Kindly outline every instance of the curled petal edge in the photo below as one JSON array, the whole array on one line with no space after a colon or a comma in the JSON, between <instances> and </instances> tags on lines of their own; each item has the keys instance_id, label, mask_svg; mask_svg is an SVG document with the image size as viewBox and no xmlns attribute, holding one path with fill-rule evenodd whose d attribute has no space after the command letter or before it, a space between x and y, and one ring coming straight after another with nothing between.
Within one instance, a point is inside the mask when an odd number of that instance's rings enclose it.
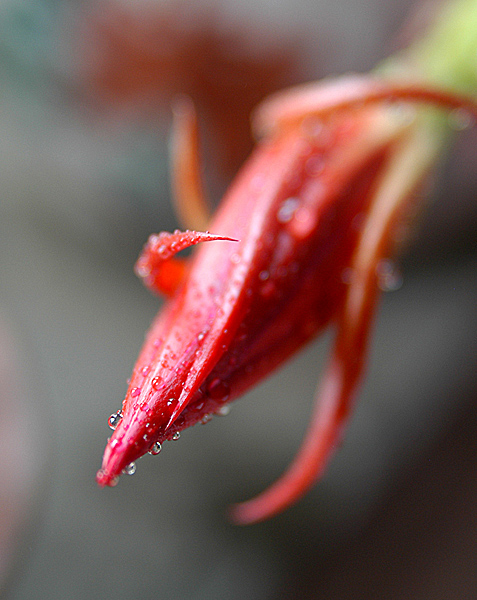
<instances>
[{"instance_id":1,"label":"curled petal edge","mask_svg":"<svg viewBox=\"0 0 477 600\"><path fill-rule=\"evenodd\" d=\"M172 233L166 232L151 235L145 245L142 252L135 265L135 273L151 291L164 294L168 296L173 295L181 283L185 273L187 261L175 258L176 253L203 242L214 241L229 241L238 242L235 238L213 234L209 232L187 231L176 230Z\"/></svg>"}]
</instances>

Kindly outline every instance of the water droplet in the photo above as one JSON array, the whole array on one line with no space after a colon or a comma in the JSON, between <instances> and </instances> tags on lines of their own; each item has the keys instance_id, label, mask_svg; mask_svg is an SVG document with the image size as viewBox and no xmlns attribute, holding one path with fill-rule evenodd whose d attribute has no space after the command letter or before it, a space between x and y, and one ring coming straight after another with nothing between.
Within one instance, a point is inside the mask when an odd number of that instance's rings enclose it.
<instances>
[{"instance_id":1,"label":"water droplet","mask_svg":"<svg viewBox=\"0 0 477 600\"><path fill-rule=\"evenodd\" d=\"M157 376L152 379L151 384L154 389L158 389L160 386L162 382L162 379L159 377Z\"/></svg>"},{"instance_id":2,"label":"water droplet","mask_svg":"<svg viewBox=\"0 0 477 600\"><path fill-rule=\"evenodd\" d=\"M229 385L218 378L214 378L207 387L207 393L210 398L216 400L224 400L228 397L230 393L230 389Z\"/></svg>"},{"instance_id":3,"label":"water droplet","mask_svg":"<svg viewBox=\"0 0 477 600\"><path fill-rule=\"evenodd\" d=\"M126 466L123 470L123 474L129 475L133 475L136 471L136 464L133 462L132 462Z\"/></svg>"},{"instance_id":4,"label":"water droplet","mask_svg":"<svg viewBox=\"0 0 477 600\"><path fill-rule=\"evenodd\" d=\"M212 419L212 415L210 414L205 414L201 419L200 423L204 425L207 424Z\"/></svg>"},{"instance_id":5,"label":"water droplet","mask_svg":"<svg viewBox=\"0 0 477 600\"><path fill-rule=\"evenodd\" d=\"M306 162L305 169L308 175L312 176L317 176L323 172L325 166L325 162L323 156L315 155L309 158Z\"/></svg>"},{"instance_id":6,"label":"water droplet","mask_svg":"<svg viewBox=\"0 0 477 600\"><path fill-rule=\"evenodd\" d=\"M402 276L393 261L386 259L380 261L376 267L377 282L380 289L385 292L394 291L398 290L402 286L403 280Z\"/></svg>"},{"instance_id":7,"label":"water droplet","mask_svg":"<svg viewBox=\"0 0 477 600\"><path fill-rule=\"evenodd\" d=\"M150 275L151 271L150 267L148 265L142 264L138 264L136 267L135 271L137 275L141 278L145 278Z\"/></svg>"},{"instance_id":8,"label":"water droplet","mask_svg":"<svg viewBox=\"0 0 477 600\"><path fill-rule=\"evenodd\" d=\"M175 401L176 403L176 399L174 398L169 398L167 401L167 406L171 406Z\"/></svg>"},{"instance_id":9,"label":"water droplet","mask_svg":"<svg viewBox=\"0 0 477 600\"><path fill-rule=\"evenodd\" d=\"M473 116L470 112L463 108L457 108L449 113L448 120L450 128L451 126L454 130L461 131L467 129L473 126L475 122L475 120Z\"/></svg>"},{"instance_id":10,"label":"water droplet","mask_svg":"<svg viewBox=\"0 0 477 600\"><path fill-rule=\"evenodd\" d=\"M204 406L204 401L200 401L195 403L190 406L191 410L195 411L196 412L201 411Z\"/></svg>"},{"instance_id":11,"label":"water droplet","mask_svg":"<svg viewBox=\"0 0 477 600\"><path fill-rule=\"evenodd\" d=\"M278 210L277 215L277 220L281 223L288 223L293 218L294 214L300 203L299 199L294 197L290 197L282 202Z\"/></svg>"},{"instance_id":12,"label":"water droplet","mask_svg":"<svg viewBox=\"0 0 477 600\"><path fill-rule=\"evenodd\" d=\"M109 417L108 422L109 427L113 430L115 430L121 419L122 419L123 415L121 410L120 410L116 412L118 413L114 413Z\"/></svg>"},{"instance_id":13,"label":"water droplet","mask_svg":"<svg viewBox=\"0 0 477 600\"><path fill-rule=\"evenodd\" d=\"M221 417L226 416L230 413L231 408L230 405L225 405L221 407L216 411L216 415Z\"/></svg>"},{"instance_id":14,"label":"water droplet","mask_svg":"<svg viewBox=\"0 0 477 600\"><path fill-rule=\"evenodd\" d=\"M149 374L150 370L150 366L148 365L146 366L144 366L141 371L141 374L145 377Z\"/></svg>"},{"instance_id":15,"label":"water droplet","mask_svg":"<svg viewBox=\"0 0 477 600\"><path fill-rule=\"evenodd\" d=\"M139 387L135 387L131 389L131 397L134 397L132 398L139 396L141 392L141 388Z\"/></svg>"},{"instance_id":16,"label":"water droplet","mask_svg":"<svg viewBox=\"0 0 477 600\"><path fill-rule=\"evenodd\" d=\"M116 487L119 482L119 477L116 477L112 479L109 484L110 487Z\"/></svg>"},{"instance_id":17,"label":"water droplet","mask_svg":"<svg viewBox=\"0 0 477 600\"><path fill-rule=\"evenodd\" d=\"M160 442L155 442L151 447L148 453L153 456L157 455L161 452L162 448L162 446Z\"/></svg>"},{"instance_id":18,"label":"water droplet","mask_svg":"<svg viewBox=\"0 0 477 600\"><path fill-rule=\"evenodd\" d=\"M173 434L171 439L174 441L178 440L180 437L180 431L179 433L178 431Z\"/></svg>"},{"instance_id":19,"label":"water droplet","mask_svg":"<svg viewBox=\"0 0 477 600\"><path fill-rule=\"evenodd\" d=\"M199 342L203 340L205 336L206 335L202 332L198 334L197 338Z\"/></svg>"},{"instance_id":20,"label":"water droplet","mask_svg":"<svg viewBox=\"0 0 477 600\"><path fill-rule=\"evenodd\" d=\"M316 214L308 207L302 206L295 211L294 219L290 224L290 233L298 239L304 239L310 235L314 229L316 224Z\"/></svg>"},{"instance_id":21,"label":"water droplet","mask_svg":"<svg viewBox=\"0 0 477 600\"><path fill-rule=\"evenodd\" d=\"M259 274L259 278L261 281L265 281L269 279L270 275L269 271L265 270L262 270Z\"/></svg>"}]
</instances>

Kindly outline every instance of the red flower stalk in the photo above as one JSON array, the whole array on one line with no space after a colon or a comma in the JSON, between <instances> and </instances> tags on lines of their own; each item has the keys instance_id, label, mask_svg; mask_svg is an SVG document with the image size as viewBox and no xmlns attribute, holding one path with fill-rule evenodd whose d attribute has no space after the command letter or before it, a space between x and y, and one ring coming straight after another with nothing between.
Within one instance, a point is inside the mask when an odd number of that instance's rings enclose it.
<instances>
[{"instance_id":1,"label":"red flower stalk","mask_svg":"<svg viewBox=\"0 0 477 600\"><path fill-rule=\"evenodd\" d=\"M414 196L441 145L442 132L415 108L396 110L396 104L431 104L445 109L465 108L476 116L477 108L470 100L430 88L363 77L349 77L327 83L310 85L283 92L265 102L255 114L255 123L263 138L231 187L210 226L211 233L186 232L162 233L150 238L135 268L149 288L172 295L154 322L135 366L122 411L113 419L117 427L108 443L97 479L100 485L114 485L120 473L134 470L130 463L149 451L156 454L164 440L175 439L181 430L211 417L266 376L330 324L337 330L330 360L316 398L316 408L300 452L286 474L265 493L232 509L232 519L241 524L267 519L296 501L319 477L340 438L365 366L366 349L380 290L386 283L388 261L400 244L415 203ZM193 200L196 215L203 204L194 149L195 127L191 105L183 103L176 138L175 179L180 202ZM174 257L177 251L205 241L187 264Z\"/></svg>"}]
</instances>

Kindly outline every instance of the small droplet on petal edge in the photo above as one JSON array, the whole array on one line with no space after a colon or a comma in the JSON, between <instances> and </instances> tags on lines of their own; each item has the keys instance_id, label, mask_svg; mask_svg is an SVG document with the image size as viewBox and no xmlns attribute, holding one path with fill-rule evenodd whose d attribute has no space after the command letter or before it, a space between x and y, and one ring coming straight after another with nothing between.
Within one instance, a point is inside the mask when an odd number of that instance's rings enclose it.
<instances>
[{"instance_id":1,"label":"small droplet on petal edge","mask_svg":"<svg viewBox=\"0 0 477 600\"><path fill-rule=\"evenodd\" d=\"M172 436L172 438L171 439L175 441L179 439L180 437L180 432L175 432Z\"/></svg>"},{"instance_id":2,"label":"small droplet on petal edge","mask_svg":"<svg viewBox=\"0 0 477 600\"><path fill-rule=\"evenodd\" d=\"M151 447L148 453L153 456L157 455L161 452L162 448L162 446L160 442L155 442Z\"/></svg>"},{"instance_id":3,"label":"small droplet on petal edge","mask_svg":"<svg viewBox=\"0 0 477 600\"><path fill-rule=\"evenodd\" d=\"M226 416L230 413L231 407L228 405L224 405L217 410L215 414L218 416Z\"/></svg>"},{"instance_id":4,"label":"small droplet on petal edge","mask_svg":"<svg viewBox=\"0 0 477 600\"><path fill-rule=\"evenodd\" d=\"M136 471L136 464L133 462L132 462L126 466L123 470L123 473L127 475L133 475Z\"/></svg>"},{"instance_id":5,"label":"small droplet on petal edge","mask_svg":"<svg viewBox=\"0 0 477 600\"><path fill-rule=\"evenodd\" d=\"M123 415L121 410L120 410L115 413L114 413L109 417L108 422L109 427L114 431L122 418Z\"/></svg>"}]
</instances>

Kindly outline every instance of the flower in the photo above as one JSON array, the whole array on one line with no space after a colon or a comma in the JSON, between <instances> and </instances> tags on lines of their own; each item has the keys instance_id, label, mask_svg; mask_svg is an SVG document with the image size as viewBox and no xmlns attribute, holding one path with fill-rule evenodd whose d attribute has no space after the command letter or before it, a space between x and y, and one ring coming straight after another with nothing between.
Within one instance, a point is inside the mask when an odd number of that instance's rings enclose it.
<instances>
[{"instance_id":1,"label":"flower","mask_svg":"<svg viewBox=\"0 0 477 600\"><path fill-rule=\"evenodd\" d=\"M393 283L388 263L405 238L409 220L416 208L416 194L443 144L443 130L427 105L477 114L477 105L459 95L414 83L367 76L350 76L300 87L274 95L256 110L254 121L261 140L231 186L209 227L211 232L179 231L151 236L135 268L148 287L171 296L151 327L133 372L122 410L113 418L115 430L106 447L102 467L97 476L100 485L114 485L122 472L132 472L134 461L147 452L157 453L165 440L176 439L183 429L221 413L227 405L270 373L331 324L337 332L329 363L317 394L315 411L299 454L285 475L261 496L232 508L232 516L237 523L250 523L270 517L296 501L318 479L341 435L365 368L368 341L381 289ZM175 177L183 210L192 196L197 214L203 204L194 149L196 143L193 107L185 101L177 112L179 148L189 147L189 152L176 152ZM201 243L191 260L185 261L174 256L178 251Z\"/></svg>"}]
</instances>

